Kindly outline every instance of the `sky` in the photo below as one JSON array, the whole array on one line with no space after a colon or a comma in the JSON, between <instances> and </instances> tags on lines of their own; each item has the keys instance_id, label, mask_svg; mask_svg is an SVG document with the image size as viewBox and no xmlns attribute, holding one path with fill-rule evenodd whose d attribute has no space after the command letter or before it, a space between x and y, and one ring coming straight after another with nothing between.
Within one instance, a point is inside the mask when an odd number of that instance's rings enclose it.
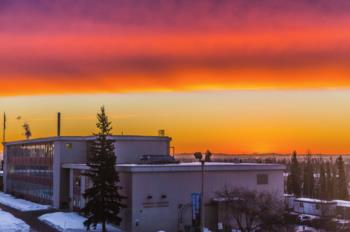
<instances>
[{"instance_id":1,"label":"sky","mask_svg":"<svg viewBox=\"0 0 350 232\"><path fill-rule=\"evenodd\" d=\"M34 138L55 135L55 113L61 111L63 116L63 133L67 135L91 134L94 129L95 115L101 105L105 105L115 126L115 133L134 134L157 134L158 129L164 129L171 136L177 152L190 152L209 149L215 152L236 153L310 151L326 153L350 153L347 139L350 134L349 111L346 103L350 102L350 14L350 2L346 0L259 0L255 1L235 0L103 0L1 0L0 5L0 109L8 114L7 140L14 140L24 138L20 125L26 120L31 126Z\"/></svg>"}]
</instances>

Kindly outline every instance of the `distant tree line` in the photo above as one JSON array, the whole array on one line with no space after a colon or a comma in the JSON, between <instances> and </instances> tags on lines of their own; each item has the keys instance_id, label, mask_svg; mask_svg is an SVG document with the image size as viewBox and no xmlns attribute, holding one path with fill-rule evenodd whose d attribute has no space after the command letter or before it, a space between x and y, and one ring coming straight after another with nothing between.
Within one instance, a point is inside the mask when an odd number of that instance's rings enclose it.
<instances>
[{"instance_id":1,"label":"distant tree line","mask_svg":"<svg viewBox=\"0 0 350 232\"><path fill-rule=\"evenodd\" d=\"M321 158L313 159L311 154L308 154L302 162L298 160L296 152L293 152L290 162L288 166L289 170L287 181L287 191L289 194L293 194L298 197L305 197L316 198L326 200L338 199L343 200L348 200L348 184L344 161L342 155L336 158L335 162L332 162L332 159L325 161Z\"/></svg>"}]
</instances>

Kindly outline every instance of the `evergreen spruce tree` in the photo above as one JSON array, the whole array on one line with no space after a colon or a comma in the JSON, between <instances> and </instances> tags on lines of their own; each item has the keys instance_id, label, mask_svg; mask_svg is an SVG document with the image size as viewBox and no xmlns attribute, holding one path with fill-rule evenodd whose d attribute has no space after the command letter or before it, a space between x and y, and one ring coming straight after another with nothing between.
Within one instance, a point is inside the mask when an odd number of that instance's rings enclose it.
<instances>
[{"instance_id":1,"label":"evergreen spruce tree","mask_svg":"<svg viewBox=\"0 0 350 232\"><path fill-rule=\"evenodd\" d=\"M288 194L293 194L294 192L293 188L292 177L289 169L289 174L287 178L286 189Z\"/></svg>"},{"instance_id":2,"label":"evergreen spruce tree","mask_svg":"<svg viewBox=\"0 0 350 232\"><path fill-rule=\"evenodd\" d=\"M301 187L300 189L301 181L301 175L300 170L299 163L297 159L297 155L295 151L294 150L291 160L290 169L290 173L287 180L287 189L288 193L293 194L298 197L301 195Z\"/></svg>"},{"instance_id":3,"label":"evergreen spruce tree","mask_svg":"<svg viewBox=\"0 0 350 232\"><path fill-rule=\"evenodd\" d=\"M314 178L314 170L312 161L311 156L311 154L307 154L307 159L304 165L304 173L303 184L304 182L303 188L303 192L304 196L309 197L314 197L314 187L315 183Z\"/></svg>"},{"instance_id":4,"label":"evergreen spruce tree","mask_svg":"<svg viewBox=\"0 0 350 232\"><path fill-rule=\"evenodd\" d=\"M333 182L332 182L333 180L332 175L331 166L330 162L327 162L326 165L326 199L329 200L333 199Z\"/></svg>"},{"instance_id":5,"label":"evergreen spruce tree","mask_svg":"<svg viewBox=\"0 0 350 232\"><path fill-rule=\"evenodd\" d=\"M319 197L320 199L325 200L327 197L327 188L326 175L324 166L323 162L321 162L320 166L320 170L319 187Z\"/></svg>"},{"instance_id":6,"label":"evergreen spruce tree","mask_svg":"<svg viewBox=\"0 0 350 232\"><path fill-rule=\"evenodd\" d=\"M331 167L332 169L332 183L331 181L332 186L331 191L332 189L332 197L333 195L332 199L336 199L337 197L337 188L338 188L337 184L338 180L337 175L337 169L335 165L333 163Z\"/></svg>"},{"instance_id":7,"label":"evergreen spruce tree","mask_svg":"<svg viewBox=\"0 0 350 232\"><path fill-rule=\"evenodd\" d=\"M82 211L82 212L87 218L84 224L88 230L91 227L96 228L97 224L102 223L102 231L105 232L107 223L111 223L119 226L122 219L118 216L121 210L121 208L126 206L122 202L124 198L118 191L122 188L118 186L119 180L119 175L115 168L116 163L116 159L113 142L107 137L111 135L112 127L105 112L105 108L101 106L101 112L97 114L98 121L96 125L99 130L98 134L94 135L98 137L92 143L89 151L88 162L87 164L90 168L85 175L92 181L92 186L85 191L84 196L86 200L86 204Z\"/></svg>"},{"instance_id":8,"label":"evergreen spruce tree","mask_svg":"<svg viewBox=\"0 0 350 232\"><path fill-rule=\"evenodd\" d=\"M342 156L340 156L336 159L337 177L337 183L336 193L337 199L343 200L347 200L348 198L347 183L344 166L344 162Z\"/></svg>"}]
</instances>

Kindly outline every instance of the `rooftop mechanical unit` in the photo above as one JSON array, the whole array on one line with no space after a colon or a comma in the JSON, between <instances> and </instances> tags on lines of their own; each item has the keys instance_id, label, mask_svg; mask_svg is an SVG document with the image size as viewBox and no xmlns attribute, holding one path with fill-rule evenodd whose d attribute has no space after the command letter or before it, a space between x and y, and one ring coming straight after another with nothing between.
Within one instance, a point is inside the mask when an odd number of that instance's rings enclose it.
<instances>
[{"instance_id":1,"label":"rooftop mechanical unit","mask_svg":"<svg viewBox=\"0 0 350 232\"><path fill-rule=\"evenodd\" d=\"M170 163L168 164L175 163L179 163L179 161L175 160L175 158L171 156L163 155L142 155L141 157L140 155L140 159L139 163L142 164L165 164Z\"/></svg>"}]
</instances>

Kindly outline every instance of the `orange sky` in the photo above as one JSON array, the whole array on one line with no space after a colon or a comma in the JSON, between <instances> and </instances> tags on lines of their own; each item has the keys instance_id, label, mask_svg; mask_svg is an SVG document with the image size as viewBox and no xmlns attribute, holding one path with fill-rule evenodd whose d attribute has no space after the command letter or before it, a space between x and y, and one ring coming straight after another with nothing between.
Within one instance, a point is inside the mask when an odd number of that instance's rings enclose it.
<instances>
[{"instance_id":1,"label":"orange sky","mask_svg":"<svg viewBox=\"0 0 350 232\"><path fill-rule=\"evenodd\" d=\"M210 149L214 152L239 153L244 152L277 152L288 153L296 149L300 154L308 151L326 153L350 153L349 143L350 131L350 107L346 107L350 101L350 92L346 90L240 90L231 91L218 90L214 91L185 92L137 93L86 95L63 95L20 97L1 97L0 102L0 111L7 111L8 125L7 136L8 140L24 139L22 125L26 120L30 125L34 137L54 136L56 132L56 113L61 110L62 116L62 135L89 135L95 131L95 115L101 105L104 104L113 123L114 133L156 135L159 129L165 129L167 135L173 136L173 144L178 152L189 152ZM18 115L22 116L20 120L15 119Z\"/></svg>"},{"instance_id":2,"label":"orange sky","mask_svg":"<svg viewBox=\"0 0 350 232\"><path fill-rule=\"evenodd\" d=\"M350 127L346 121L347 112L344 101L349 100L350 74L350 4L347 0L287 1L270 0L262 1L227 0L219 1L212 0L194 1L173 0L155 1L150 0L120 1L70 0L5 0L0 3L0 104L0 110L9 113L9 138L16 139L21 137L21 129L14 115L23 115L35 129L34 137L53 134L52 123L48 127L45 122L52 122L56 111L62 111L66 117L66 134L89 134L93 129L94 115L101 104L108 105L119 125L131 133L154 134L160 127L168 130L180 152L211 148L219 152L288 152L293 149L304 151L308 149L326 153L349 152L345 138ZM194 117L196 111L206 115L194 123L183 115ZM263 111L269 111L265 117L251 117L246 115L259 115ZM315 111L320 119L322 123L315 125ZM280 107L291 113L281 115ZM266 109L258 108L262 103L267 102ZM275 103L275 98L288 99ZM126 120L122 115L134 115ZM333 114L328 114L327 109L332 109ZM236 105L236 97L241 101ZM208 100L213 105L205 105ZM85 118L81 122L76 118ZM120 103L119 98L126 100Z\"/></svg>"}]
</instances>

